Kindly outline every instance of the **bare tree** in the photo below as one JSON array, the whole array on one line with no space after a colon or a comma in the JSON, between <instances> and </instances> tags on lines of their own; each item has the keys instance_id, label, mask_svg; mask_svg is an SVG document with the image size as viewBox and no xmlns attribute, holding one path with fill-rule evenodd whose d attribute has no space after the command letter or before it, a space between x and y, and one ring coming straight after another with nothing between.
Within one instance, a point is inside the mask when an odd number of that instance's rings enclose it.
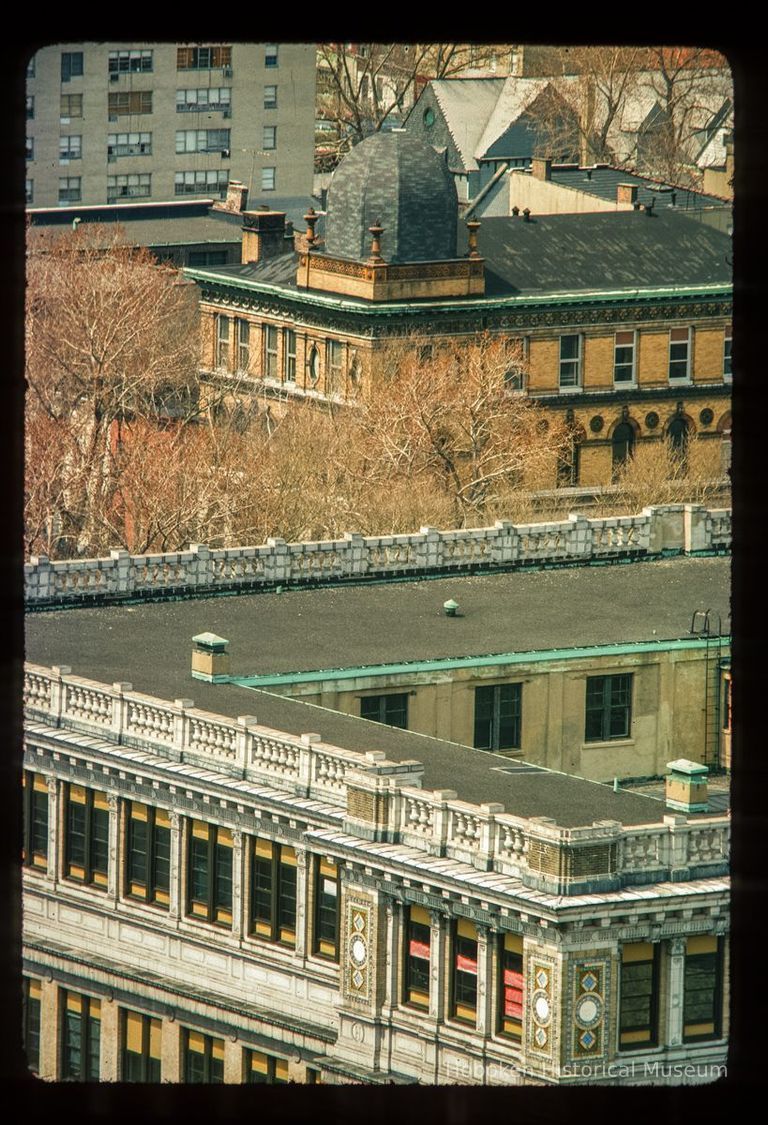
<instances>
[{"instance_id":1,"label":"bare tree","mask_svg":"<svg viewBox=\"0 0 768 1125\"><path fill-rule=\"evenodd\" d=\"M318 116L334 125L336 133L322 138L324 154L337 159L366 136L380 130L389 117L409 107L426 81L454 76L471 67L481 67L499 52L501 45L481 44L336 44L321 44L318 48Z\"/></svg>"},{"instance_id":2,"label":"bare tree","mask_svg":"<svg viewBox=\"0 0 768 1125\"><path fill-rule=\"evenodd\" d=\"M647 50L644 62L647 68L640 78L639 85L656 103L655 113L638 139L637 162L642 171L673 183L698 185L700 176L694 160L707 137L707 132L721 109L730 107L732 99L732 80L726 60L716 52L703 48L657 47Z\"/></svg>"},{"instance_id":3,"label":"bare tree","mask_svg":"<svg viewBox=\"0 0 768 1125\"><path fill-rule=\"evenodd\" d=\"M125 246L118 231L82 227L28 254L26 340L28 452L27 460L28 508L32 538L56 542L58 554L82 554L104 545L114 519L115 488L125 450L120 428L139 417L173 419L194 409L197 357L197 303L192 289L175 270L158 264L147 251Z\"/></svg>"}]
</instances>

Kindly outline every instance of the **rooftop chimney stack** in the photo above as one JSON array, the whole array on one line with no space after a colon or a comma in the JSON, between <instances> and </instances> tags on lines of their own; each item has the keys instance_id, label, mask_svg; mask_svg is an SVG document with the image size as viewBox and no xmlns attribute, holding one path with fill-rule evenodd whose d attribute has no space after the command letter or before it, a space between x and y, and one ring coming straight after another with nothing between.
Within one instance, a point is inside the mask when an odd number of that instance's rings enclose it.
<instances>
[{"instance_id":1,"label":"rooftop chimney stack","mask_svg":"<svg viewBox=\"0 0 768 1125\"><path fill-rule=\"evenodd\" d=\"M708 792L707 779L709 770L707 766L685 759L679 759L667 764L668 774L666 780L665 797L668 808L687 813L708 811Z\"/></svg>"},{"instance_id":2,"label":"rooftop chimney stack","mask_svg":"<svg viewBox=\"0 0 768 1125\"><path fill-rule=\"evenodd\" d=\"M292 247L292 243L286 244L286 213L277 211L260 210L243 212L243 233L241 257L242 264L248 264L279 255Z\"/></svg>"},{"instance_id":3,"label":"rooftop chimney stack","mask_svg":"<svg viewBox=\"0 0 768 1125\"><path fill-rule=\"evenodd\" d=\"M212 633L206 632L192 637L193 645L191 672L193 678L210 682L228 682L230 669L230 657L228 651L229 641Z\"/></svg>"},{"instance_id":4,"label":"rooftop chimney stack","mask_svg":"<svg viewBox=\"0 0 768 1125\"><path fill-rule=\"evenodd\" d=\"M634 184L624 183L617 184L617 203L621 205L630 205L634 206L637 201L638 186Z\"/></svg>"},{"instance_id":5,"label":"rooftop chimney stack","mask_svg":"<svg viewBox=\"0 0 768 1125\"><path fill-rule=\"evenodd\" d=\"M551 176L552 160L548 158L532 157L531 169L533 177L538 180L547 181L551 181Z\"/></svg>"},{"instance_id":6,"label":"rooftop chimney stack","mask_svg":"<svg viewBox=\"0 0 768 1125\"><path fill-rule=\"evenodd\" d=\"M242 182L231 180L228 184L225 200L214 204L214 209L235 213L242 213L247 209L248 199L248 188Z\"/></svg>"}]
</instances>

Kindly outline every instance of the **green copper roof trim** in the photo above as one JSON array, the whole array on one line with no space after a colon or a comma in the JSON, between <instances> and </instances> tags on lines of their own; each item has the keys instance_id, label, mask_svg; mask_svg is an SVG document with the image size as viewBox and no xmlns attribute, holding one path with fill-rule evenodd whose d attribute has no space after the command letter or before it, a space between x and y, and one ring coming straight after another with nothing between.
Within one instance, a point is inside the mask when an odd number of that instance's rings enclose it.
<instances>
[{"instance_id":1,"label":"green copper roof trim","mask_svg":"<svg viewBox=\"0 0 768 1125\"><path fill-rule=\"evenodd\" d=\"M694 638L640 642L514 653L505 653L354 667L337 669L324 669L259 676L229 676L228 682L242 687L257 688L331 680L342 680L378 676L413 674L454 669L535 663L549 661L581 659L585 657L621 656L656 652L704 649L718 641L722 645L730 645L730 636L706 639Z\"/></svg>"},{"instance_id":2,"label":"green copper roof trim","mask_svg":"<svg viewBox=\"0 0 768 1125\"><path fill-rule=\"evenodd\" d=\"M715 283L693 287L604 290L585 290L575 294L571 291L549 293L537 295L512 295L505 297L467 297L460 300L427 301L420 299L409 302L378 302L352 301L330 296L315 290L288 289L282 286L219 274L214 271L185 268L183 274L196 281L276 296L303 304L321 305L349 312L379 315L431 313L435 310L454 312L464 309L497 309L564 304L614 303L680 298L695 298L732 297L732 283Z\"/></svg>"}]
</instances>

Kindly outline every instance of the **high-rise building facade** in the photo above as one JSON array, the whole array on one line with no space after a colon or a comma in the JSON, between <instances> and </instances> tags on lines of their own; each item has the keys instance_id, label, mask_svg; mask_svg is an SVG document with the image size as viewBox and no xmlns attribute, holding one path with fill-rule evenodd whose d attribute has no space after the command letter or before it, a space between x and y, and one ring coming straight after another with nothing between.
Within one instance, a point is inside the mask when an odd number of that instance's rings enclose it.
<instances>
[{"instance_id":1,"label":"high-rise building facade","mask_svg":"<svg viewBox=\"0 0 768 1125\"><path fill-rule=\"evenodd\" d=\"M224 197L230 178L247 184L251 200L310 194L312 187L315 102L315 49L309 44L220 43L216 44L125 43L75 43L44 47L30 59L27 76L27 205L35 207L90 205L129 201Z\"/></svg>"}]
</instances>

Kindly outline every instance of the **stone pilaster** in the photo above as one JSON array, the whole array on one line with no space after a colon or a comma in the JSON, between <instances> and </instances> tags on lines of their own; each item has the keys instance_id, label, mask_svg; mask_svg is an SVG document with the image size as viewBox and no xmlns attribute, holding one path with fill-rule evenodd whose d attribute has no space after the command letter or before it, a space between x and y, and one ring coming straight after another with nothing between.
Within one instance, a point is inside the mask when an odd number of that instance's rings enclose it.
<instances>
[{"instance_id":1,"label":"stone pilaster","mask_svg":"<svg viewBox=\"0 0 768 1125\"><path fill-rule=\"evenodd\" d=\"M119 1007L110 994L101 999L100 1059L99 1073L101 1082L114 1082L119 1080L120 1055L119 1036Z\"/></svg>"},{"instance_id":2,"label":"stone pilaster","mask_svg":"<svg viewBox=\"0 0 768 1125\"><path fill-rule=\"evenodd\" d=\"M233 936L242 940L243 934L245 912L244 891L243 834L240 829L234 829L232 833L233 849L232 863L233 867L232 878L232 928Z\"/></svg>"},{"instance_id":3,"label":"stone pilaster","mask_svg":"<svg viewBox=\"0 0 768 1125\"><path fill-rule=\"evenodd\" d=\"M59 842L62 836L58 830L60 801L60 787L57 777L47 777L48 797L48 859L46 877L56 886L60 877Z\"/></svg>"},{"instance_id":4,"label":"stone pilaster","mask_svg":"<svg viewBox=\"0 0 768 1125\"><path fill-rule=\"evenodd\" d=\"M477 925L477 967L478 971L477 988L477 1032L484 1037L489 1036L493 1029L492 998L493 994L492 979L493 944L490 928L483 925Z\"/></svg>"},{"instance_id":5,"label":"stone pilaster","mask_svg":"<svg viewBox=\"0 0 768 1125\"><path fill-rule=\"evenodd\" d=\"M446 926L447 919L443 912L432 910L430 914L431 925L430 930L430 973L429 1014L432 1019L440 1022L444 1019L445 1011L447 940Z\"/></svg>"},{"instance_id":6,"label":"stone pilaster","mask_svg":"<svg viewBox=\"0 0 768 1125\"><path fill-rule=\"evenodd\" d=\"M41 1031L40 1042L39 1075L41 1079L53 1080L57 1079L57 1062L59 1055L60 1022L58 1016L58 987L55 981L46 977L41 980L41 1002L40 1023Z\"/></svg>"},{"instance_id":7,"label":"stone pilaster","mask_svg":"<svg viewBox=\"0 0 768 1125\"><path fill-rule=\"evenodd\" d=\"M109 862L108 867L108 880L107 887L109 899L116 904L119 895L120 877L120 867L121 803L116 794L109 793L107 798L109 809L108 847Z\"/></svg>"},{"instance_id":8,"label":"stone pilaster","mask_svg":"<svg viewBox=\"0 0 768 1125\"><path fill-rule=\"evenodd\" d=\"M304 959L307 951L307 921L308 899L308 866L306 849L296 847L297 875L296 914L296 940L295 951L297 958Z\"/></svg>"},{"instance_id":9,"label":"stone pilaster","mask_svg":"<svg viewBox=\"0 0 768 1125\"><path fill-rule=\"evenodd\" d=\"M240 1084L243 1080L243 1049L238 1037L234 1033L225 1037L224 1042L224 1084Z\"/></svg>"},{"instance_id":10,"label":"stone pilaster","mask_svg":"<svg viewBox=\"0 0 768 1125\"><path fill-rule=\"evenodd\" d=\"M667 1015L665 1040L669 1047L682 1045L685 953L686 942L684 937L676 937L671 939L668 946L667 1003Z\"/></svg>"},{"instance_id":11,"label":"stone pilaster","mask_svg":"<svg viewBox=\"0 0 768 1125\"><path fill-rule=\"evenodd\" d=\"M183 911L183 818L177 811L169 811L171 837L170 844L170 891L169 918L177 920Z\"/></svg>"}]
</instances>

